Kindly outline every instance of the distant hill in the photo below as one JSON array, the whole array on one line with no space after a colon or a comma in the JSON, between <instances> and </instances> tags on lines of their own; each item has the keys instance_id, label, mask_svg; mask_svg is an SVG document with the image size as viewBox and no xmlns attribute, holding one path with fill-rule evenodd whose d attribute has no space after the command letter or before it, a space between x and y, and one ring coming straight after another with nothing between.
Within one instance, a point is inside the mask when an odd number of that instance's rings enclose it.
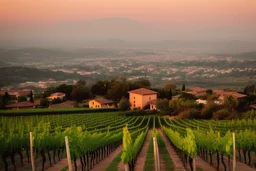
<instances>
[{"instance_id":1,"label":"distant hill","mask_svg":"<svg viewBox=\"0 0 256 171\"><path fill-rule=\"evenodd\" d=\"M241 59L252 60L256 60L256 51L251 51L253 52L247 52L241 53L234 55L231 56L234 58Z\"/></svg>"},{"instance_id":2,"label":"distant hill","mask_svg":"<svg viewBox=\"0 0 256 171\"><path fill-rule=\"evenodd\" d=\"M54 72L49 70L43 69L31 68L25 67L21 67L17 66L19 67L4 67L0 68L1 77L0 78L0 85L12 85L17 84L28 81L34 81L47 80L50 78L58 80L71 79L77 79L81 78L81 76L77 74L70 74L62 72Z\"/></svg>"},{"instance_id":3,"label":"distant hill","mask_svg":"<svg viewBox=\"0 0 256 171\"><path fill-rule=\"evenodd\" d=\"M7 67L11 65L4 62L1 62L0 60L0 68L3 67Z\"/></svg>"}]
</instances>

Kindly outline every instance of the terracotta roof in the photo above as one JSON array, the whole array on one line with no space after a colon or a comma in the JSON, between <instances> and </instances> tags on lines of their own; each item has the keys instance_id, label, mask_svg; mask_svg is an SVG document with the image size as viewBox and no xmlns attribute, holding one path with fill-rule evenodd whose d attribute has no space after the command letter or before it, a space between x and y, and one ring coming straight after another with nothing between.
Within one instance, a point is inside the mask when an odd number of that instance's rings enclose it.
<instances>
[{"instance_id":1,"label":"terracotta roof","mask_svg":"<svg viewBox=\"0 0 256 171\"><path fill-rule=\"evenodd\" d=\"M75 103L74 101L67 101L57 104L50 105L49 108L69 108L74 107Z\"/></svg>"},{"instance_id":2,"label":"terracotta roof","mask_svg":"<svg viewBox=\"0 0 256 171\"><path fill-rule=\"evenodd\" d=\"M235 92L225 92L221 95L232 95L236 98L242 98L248 96L246 95Z\"/></svg>"},{"instance_id":3,"label":"terracotta roof","mask_svg":"<svg viewBox=\"0 0 256 171\"><path fill-rule=\"evenodd\" d=\"M194 87L190 89L194 92L201 93L202 92L206 92L207 89L199 87Z\"/></svg>"},{"instance_id":4,"label":"terracotta roof","mask_svg":"<svg viewBox=\"0 0 256 171\"><path fill-rule=\"evenodd\" d=\"M37 106L35 104L27 101L23 102L19 102L14 104L7 105L4 107L11 108L17 108L28 107L32 107Z\"/></svg>"},{"instance_id":5,"label":"terracotta roof","mask_svg":"<svg viewBox=\"0 0 256 171\"><path fill-rule=\"evenodd\" d=\"M92 99L95 101L101 104L107 104L114 103L112 102L114 101L103 98L99 98L95 99Z\"/></svg>"},{"instance_id":6,"label":"terracotta roof","mask_svg":"<svg viewBox=\"0 0 256 171\"><path fill-rule=\"evenodd\" d=\"M38 100L34 100L34 104L38 106L39 104L40 106L41 99L36 99Z\"/></svg>"},{"instance_id":7,"label":"terracotta roof","mask_svg":"<svg viewBox=\"0 0 256 171\"><path fill-rule=\"evenodd\" d=\"M215 90L212 92L214 92L218 95L221 95L226 92L223 90Z\"/></svg>"},{"instance_id":8,"label":"terracotta roof","mask_svg":"<svg viewBox=\"0 0 256 171\"><path fill-rule=\"evenodd\" d=\"M155 99L148 102L149 106L150 104L155 105L157 104L157 99Z\"/></svg>"},{"instance_id":9,"label":"terracotta roof","mask_svg":"<svg viewBox=\"0 0 256 171\"><path fill-rule=\"evenodd\" d=\"M140 95L144 95L157 94L157 92L144 88L141 88L137 89L129 91L129 93L139 94Z\"/></svg>"},{"instance_id":10,"label":"terracotta roof","mask_svg":"<svg viewBox=\"0 0 256 171\"><path fill-rule=\"evenodd\" d=\"M250 104L250 107L256 109L256 104L252 104L251 106Z\"/></svg>"}]
</instances>

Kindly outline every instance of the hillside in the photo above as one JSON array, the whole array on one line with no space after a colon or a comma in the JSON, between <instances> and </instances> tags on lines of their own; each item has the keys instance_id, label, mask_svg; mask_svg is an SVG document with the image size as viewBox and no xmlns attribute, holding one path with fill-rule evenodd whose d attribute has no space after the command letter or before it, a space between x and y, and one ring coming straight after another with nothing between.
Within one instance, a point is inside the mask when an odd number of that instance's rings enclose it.
<instances>
[{"instance_id":1,"label":"hillside","mask_svg":"<svg viewBox=\"0 0 256 171\"><path fill-rule=\"evenodd\" d=\"M0 78L0 84L5 85L12 85L28 81L34 81L47 80L50 78L58 80L71 79L77 79L81 77L80 75L76 74L70 74L58 71L59 72L54 72L49 70L43 69L32 68L22 67L2 67L4 68L0 68L1 77Z\"/></svg>"}]
</instances>

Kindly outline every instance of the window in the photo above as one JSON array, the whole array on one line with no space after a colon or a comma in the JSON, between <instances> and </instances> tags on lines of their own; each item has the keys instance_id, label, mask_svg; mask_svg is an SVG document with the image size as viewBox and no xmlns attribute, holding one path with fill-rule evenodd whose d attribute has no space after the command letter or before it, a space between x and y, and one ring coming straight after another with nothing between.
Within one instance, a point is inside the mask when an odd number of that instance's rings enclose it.
<instances>
[{"instance_id":1,"label":"window","mask_svg":"<svg viewBox=\"0 0 256 171\"><path fill-rule=\"evenodd\" d=\"M135 108L135 103L134 106Z\"/></svg>"},{"instance_id":2,"label":"window","mask_svg":"<svg viewBox=\"0 0 256 171\"><path fill-rule=\"evenodd\" d=\"M149 100L151 100L151 97L149 97Z\"/></svg>"},{"instance_id":3,"label":"window","mask_svg":"<svg viewBox=\"0 0 256 171\"><path fill-rule=\"evenodd\" d=\"M134 98L135 100L135 95Z\"/></svg>"}]
</instances>

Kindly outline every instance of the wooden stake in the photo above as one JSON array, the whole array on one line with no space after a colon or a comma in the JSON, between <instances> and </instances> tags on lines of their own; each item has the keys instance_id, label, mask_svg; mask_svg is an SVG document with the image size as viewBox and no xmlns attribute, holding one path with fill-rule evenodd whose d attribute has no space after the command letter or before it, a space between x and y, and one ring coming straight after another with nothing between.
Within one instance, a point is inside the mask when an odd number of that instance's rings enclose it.
<instances>
[{"instance_id":1,"label":"wooden stake","mask_svg":"<svg viewBox=\"0 0 256 171\"><path fill-rule=\"evenodd\" d=\"M66 135L65 137L66 151L67 155L68 165L69 171L72 171L72 165L70 153L69 144L68 138Z\"/></svg>"},{"instance_id":2,"label":"wooden stake","mask_svg":"<svg viewBox=\"0 0 256 171\"><path fill-rule=\"evenodd\" d=\"M235 133L232 133L233 137L233 171L237 170L236 169L236 151L235 138Z\"/></svg>"},{"instance_id":3,"label":"wooden stake","mask_svg":"<svg viewBox=\"0 0 256 171\"><path fill-rule=\"evenodd\" d=\"M159 156L158 148L157 143L156 137L153 137L153 141L154 153L154 159L155 167L155 171L160 171Z\"/></svg>"},{"instance_id":4,"label":"wooden stake","mask_svg":"<svg viewBox=\"0 0 256 171\"><path fill-rule=\"evenodd\" d=\"M127 162L125 165L125 171L129 171L129 166Z\"/></svg>"},{"instance_id":5,"label":"wooden stake","mask_svg":"<svg viewBox=\"0 0 256 171\"><path fill-rule=\"evenodd\" d=\"M193 171L196 171L196 161L195 160L196 158L194 156L193 161Z\"/></svg>"},{"instance_id":6,"label":"wooden stake","mask_svg":"<svg viewBox=\"0 0 256 171\"><path fill-rule=\"evenodd\" d=\"M31 157L30 155L32 167L32 171L35 171L35 165L33 153L33 139L32 132L30 132L30 153Z\"/></svg>"}]
</instances>

